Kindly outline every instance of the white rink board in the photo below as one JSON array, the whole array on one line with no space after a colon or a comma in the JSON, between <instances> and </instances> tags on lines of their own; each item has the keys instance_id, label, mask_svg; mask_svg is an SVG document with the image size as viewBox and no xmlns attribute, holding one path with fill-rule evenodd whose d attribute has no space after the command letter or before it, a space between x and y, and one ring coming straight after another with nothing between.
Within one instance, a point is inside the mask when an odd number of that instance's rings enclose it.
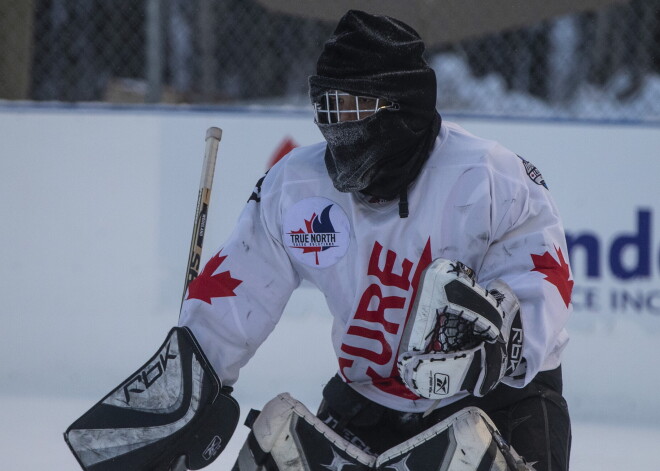
<instances>
[{"instance_id":1,"label":"white rink board","mask_svg":"<svg viewBox=\"0 0 660 471\"><path fill-rule=\"evenodd\" d=\"M307 113L296 111L216 111L0 106L0 289L2 329L0 333L0 396L56 397L81 403L83 408L92 405L154 353L177 318L207 126L223 128L207 233L205 258L209 257L225 238L275 149L288 136L302 146L322 139ZM589 242L573 251L576 311L570 323L571 338L564 365L566 394L575 420L660 424L657 336L660 332L660 190L656 182L660 167L660 126L501 121L445 117L478 135L496 139L536 165L542 172L562 212L568 235ZM321 295L303 287L289 303L283 327L297 326L305 340L278 328L242 375L237 388L238 400L255 408L286 388L314 409L322 384L335 368L329 337L328 314ZM306 357L306 377L296 381L300 367L289 369L287 363ZM3 422L3 436L10 433Z\"/></svg>"}]
</instances>

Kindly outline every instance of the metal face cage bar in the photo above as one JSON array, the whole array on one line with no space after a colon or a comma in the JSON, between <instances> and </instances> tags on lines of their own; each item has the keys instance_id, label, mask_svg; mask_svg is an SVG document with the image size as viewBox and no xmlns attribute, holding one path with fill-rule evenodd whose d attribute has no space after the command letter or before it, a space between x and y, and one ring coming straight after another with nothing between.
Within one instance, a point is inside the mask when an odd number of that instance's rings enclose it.
<instances>
[{"instance_id":1,"label":"metal face cage bar","mask_svg":"<svg viewBox=\"0 0 660 471\"><path fill-rule=\"evenodd\" d=\"M314 103L315 114L317 123L326 124L361 120L373 115L383 109L398 109L398 105L388 100L382 98L354 95L338 90L330 90L325 92L320 102Z\"/></svg>"}]
</instances>

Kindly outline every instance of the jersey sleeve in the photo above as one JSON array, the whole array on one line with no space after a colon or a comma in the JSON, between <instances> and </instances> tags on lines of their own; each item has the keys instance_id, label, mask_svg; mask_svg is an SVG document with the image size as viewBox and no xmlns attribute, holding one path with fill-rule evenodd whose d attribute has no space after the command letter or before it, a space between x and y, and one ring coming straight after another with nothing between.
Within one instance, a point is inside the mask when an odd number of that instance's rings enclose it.
<instances>
[{"instance_id":1,"label":"jersey sleeve","mask_svg":"<svg viewBox=\"0 0 660 471\"><path fill-rule=\"evenodd\" d=\"M491 211L491 242L481 265L479 281L484 285L497 278L504 280L519 298L521 306L523 339L522 348L522 361L514 372L503 379L503 383L516 387L522 387L531 381L539 371L559 366L561 352L568 340L565 326L572 309L570 301L573 284L568 258L564 228L556 206L540 173L531 163L507 152L502 152L501 159L506 162L494 164L490 179L492 200Z\"/></svg>"},{"instance_id":2,"label":"jersey sleeve","mask_svg":"<svg viewBox=\"0 0 660 471\"><path fill-rule=\"evenodd\" d=\"M293 290L299 285L300 279L291 264L277 231L279 182L276 171L272 170L260 180L240 216L230 236L215 255L209 259L199 276L190 284L182 308L178 325L190 328L224 385L233 385L238 378L240 368L245 365L275 327L280 318Z\"/></svg>"}]
</instances>

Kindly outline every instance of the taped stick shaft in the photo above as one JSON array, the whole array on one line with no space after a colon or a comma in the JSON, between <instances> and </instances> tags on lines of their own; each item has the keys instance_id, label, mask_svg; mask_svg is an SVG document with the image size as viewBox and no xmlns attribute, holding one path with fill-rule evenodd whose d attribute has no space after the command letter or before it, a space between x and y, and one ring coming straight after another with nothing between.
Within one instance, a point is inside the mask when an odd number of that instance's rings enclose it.
<instances>
[{"instance_id":1,"label":"taped stick shaft","mask_svg":"<svg viewBox=\"0 0 660 471\"><path fill-rule=\"evenodd\" d=\"M198 276L201 262L203 244L207 220L216 161L219 144L222 136L222 129L215 127L210 127L206 133L206 142L204 158L201 175L198 199L196 208L192 235L185 280L181 304L183 304L190 283Z\"/></svg>"}]
</instances>

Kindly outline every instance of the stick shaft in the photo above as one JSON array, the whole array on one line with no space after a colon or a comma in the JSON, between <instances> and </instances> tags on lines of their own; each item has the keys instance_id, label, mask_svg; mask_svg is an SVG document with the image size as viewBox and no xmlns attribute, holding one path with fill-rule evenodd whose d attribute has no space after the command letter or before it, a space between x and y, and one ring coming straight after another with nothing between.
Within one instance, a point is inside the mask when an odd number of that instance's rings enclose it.
<instances>
[{"instance_id":1,"label":"stick shaft","mask_svg":"<svg viewBox=\"0 0 660 471\"><path fill-rule=\"evenodd\" d=\"M198 276L201 262L203 243L206 230L206 226L216 161L219 144L222 136L222 129L215 127L210 127L206 133L206 142L204 158L201 175L199 191L195 214L193 230L190 247L186 274L181 304L183 304L190 283Z\"/></svg>"}]
</instances>

